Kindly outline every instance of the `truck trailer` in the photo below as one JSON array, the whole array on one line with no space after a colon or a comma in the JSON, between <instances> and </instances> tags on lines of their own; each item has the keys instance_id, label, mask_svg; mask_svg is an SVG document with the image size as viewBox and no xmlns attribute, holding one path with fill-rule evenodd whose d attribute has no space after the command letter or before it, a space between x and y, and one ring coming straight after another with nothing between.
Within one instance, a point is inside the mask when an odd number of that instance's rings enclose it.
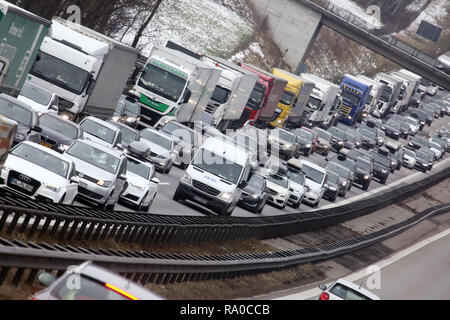
<instances>
[{"instance_id":1,"label":"truck trailer","mask_svg":"<svg viewBox=\"0 0 450 320\"><path fill-rule=\"evenodd\" d=\"M290 129L294 129L299 128L303 125L302 118L306 105L310 97L315 86L314 82L305 79L300 76L297 77L302 81L302 85L298 96L294 105L291 110L288 118L285 123L285 127Z\"/></svg>"}]
</instances>

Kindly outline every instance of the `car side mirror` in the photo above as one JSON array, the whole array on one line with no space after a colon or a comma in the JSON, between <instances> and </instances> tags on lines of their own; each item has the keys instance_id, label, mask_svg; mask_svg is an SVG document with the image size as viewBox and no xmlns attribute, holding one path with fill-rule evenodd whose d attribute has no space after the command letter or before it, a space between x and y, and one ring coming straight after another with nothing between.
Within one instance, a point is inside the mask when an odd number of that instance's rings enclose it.
<instances>
[{"instance_id":1,"label":"car side mirror","mask_svg":"<svg viewBox=\"0 0 450 320\"><path fill-rule=\"evenodd\" d=\"M74 176L70 178L70 181L73 183L77 183L77 185L80 181L79 177L75 176Z\"/></svg>"},{"instance_id":2,"label":"car side mirror","mask_svg":"<svg viewBox=\"0 0 450 320\"><path fill-rule=\"evenodd\" d=\"M324 285L320 285L319 288L320 290L325 291L327 288L328 287Z\"/></svg>"},{"instance_id":3,"label":"car side mirror","mask_svg":"<svg viewBox=\"0 0 450 320\"><path fill-rule=\"evenodd\" d=\"M184 97L183 101L184 105L186 102L187 104L190 99L191 97L191 92L188 88Z\"/></svg>"},{"instance_id":4,"label":"car side mirror","mask_svg":"<svg viewBox=\"0 0 450 320\"><path fill-rule=\"evenodd\" d=\"M238 186L239 189L243 189L248 186L248 185L247 181L242 181Z\"/></svg>"},{"instance_id":5,"label":"car side mirror","mask_svg":"<svg viewBox=\"0 0 450 320\"><path fill-rule=\"evenodd\" d=\"M325 158L325 161L328 162L330 160L327 158Z\"/></svg>"},{"instance_id":6,"label":"car side mirror","mask_svg":"<svg viewBox=\"0 0 450 320\"><path fill-rule=\"evenodd\" d=\"M156 184L159 184L160 182L161 181L157 178L152 178L150 181Z\"/></svg>"},{"instance_id":7,"label":"car side mirror","mask_svg":"<svg viewBox=\"0 0 450 320\"><path fill-rule=\"evenodd\" d=\"M120 176L119 174L119 179L123 180L127 180L127 176L125 174L121 174Z\"/></svg>"},{"instance_id":8,"label":"car side mirror","mask_svg":"<svg viewBox=\"0 0 450 320\"><path fill-rule=\"evenodd\" d=\"M42 128L39 126L35 126L31 129L34 131L40 133L42 133Z\"/></svg>"},{"instance_id":9,"label":"car side mirror","mask_svg":"<svg viewBox=\"0 0 450 320\"><path fill-rule=\"evenodd\" d=\"M52 274L47 272L43 272L38 276L38 280L40 284L46 287L50 286L50 285L56 281L56 276Z\"/></svg>"}]
</instances>

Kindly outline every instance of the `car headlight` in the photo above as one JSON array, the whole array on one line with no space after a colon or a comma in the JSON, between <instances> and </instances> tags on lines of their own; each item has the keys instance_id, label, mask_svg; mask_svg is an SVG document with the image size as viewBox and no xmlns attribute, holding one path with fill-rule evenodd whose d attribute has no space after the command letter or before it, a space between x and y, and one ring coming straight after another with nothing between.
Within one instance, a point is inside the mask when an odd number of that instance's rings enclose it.
<instances>
[{"instance_id":1,"label":"car headlight","mask_svg":"<svg viewBox=\"0 0 450 320\"><path fill-rule=\"evenodd\" d=\"M364 175L363 178L365 180L367 180L371 177L368 175Z\"/></svg>"},{"instance_id":2,"label":"car headlight","mask_svg":"<svg viewBox=\"0 0 450 320\"><path fill-rule=\"evenodd\" d=\"M285 144L284 147L286 149L290 149L292 146L292 144Z\"/></svg>"},{"instance_id":3,"label":"car headlight","mask_svg":"<svg viewBox=\"0 0 450 320\"><path fill-rule=\"evenodd\" d=\"M99 180L97 183L97 185L101 186L102 187L107 188L111 186L112 185L112 181Z\"/></svg>"},{"instance_id":4,"label":"car headlight","mask_svg":"<svg viewBox=\"0 0 450 320\"><path fill-rule=\"evenodd\" d=\"M16 132L15 139L19 141L24 141L26 138L23 134L17 133Z\"/></svg>"},{"instance_id":5,"label":"car headlight","mask_svg":"<svg viewBox=\"0 0 450 320\"><path fill-rule=\"evenodd\" d=\"M312 146L312 144L308 144L307 143L306 148L311 148Z\"/></svg>"},{"instance_id":6,"label":"car headlight","mask_svg":"<svg viewBox=\"0 0 450 320\"><path fill-rule=\"evenodd\" d=\"M69 145L65 145L61 144L58 146L58 150L59 150L63 152L67 151L68 150L70 146Z\"/></svg>"},{"instance_id":7,"label":"car headlight","mask_svg":"<svg viewBox=\"0 0 450 320\"><path fill-rule=\"evenodd\" d=\"M255 199L258 199L259 195L255 193L256 194L252 194L251 197Z\"/></svg>"},{"instance_id":8,"label":"car headlight","mask_svg":"<svg viewBox=\"0 0 450 320\"><path fill-rule=\"evenodd\" d=\"M181 179L180 181L186 184L190 185L192 184L192 180L191 176L187 173L185 173Z\"/></svg>"},{"instance_id":9,"label":"car headlight","mask_svg":"<svg viewBox=\"0 0 450 320\"><path fill-rule=\"evenodd\" d=\"M62 188L49 184L45 183L43 184L44 188L48 189L56 193L58 193L61 189Z\"/></svg>"},{"instance_id":10,"label":"car headlight","mask_svg":"<svg viewBox=\"0 0 450 320\"><path fill-rule=\"evenodd\" d=\"M344 142L343 141L339 141L338 144L340 145L344 145Z\"/></svg>"},{"instance_id":11,"label":"car headlight","mask_svg":"<svg viewBox=\"0 0 450 320\"><path fill-rule=\"evenodd\" d=\"M112 119L113 121L118 122L120 118L119 116L113 116Z\"/></svg>"},{"instance_id":12,"label":"car headlight","mask_svg":"<svg viewBox=\"0 0 450 320\"><path fill-rule=\"evenodd\" d=\"M126 121L126 122L131 123L136 121L137 119L134 117L128 117Z\"/></svg>"},{"instance_id":13,"label":"car headlight","mask_svg":"<svg viewBox=\"0 0 450 320\"><path fill-rule=\"evenodd\" d=\"M350 116L346 117L350 120L352 120L352 117Z\"/></svg>"},{"instance_id":14,"label":"car headlight","mask_svg":"<svg viewBox=\"0 0 450 320\"><path fill-rule=\"evenodd\" d=\"M278 120L277 123L278 124L282 124L282 120Z\"/></svg>"},{"instance_id":15,"label":"car headlight","mask_svg":"<svg viewBox=\"0 0 450 320\"><path fill-rule=\"evenodd\" d=\"M232 196L232 193L230 192L225 192L223 193L219 196L219 197L224 200L228 201L231 200Z\"/></svg>"},{"instance_id":16,"label":"car headlight","mask_svg":"<svg viewBox=\"0 0 450 320\"><path fill-rule=\"evenodd\" d=\"M280 198L286 198L287 196L287 194L280 194Z\"/></svg>"},{"instance_id":17,"label":"car headlight","mask_svg":"<svg viewBox=\"0 0 450 320\"><path fill-rule=\"evenodd\" d=\"M336 187L329 187L330 190L334 192L338 190L337 189Z\"/></svg>"},{"instance_id":18,"label":"car headlight","mask_svg":"<svg viewBox=\"0 0 450 320\"><path fill-rule=\"evenodd\" d=\"M387 173L387 170L385 169L381 169L381 171L383 174Z\"/></svg>"},{"instance_id":19,"label":"car headlight","mask_svg":"<svg viewBox=\"0 0 450 320\"><path fill-rule=\"evenodd\" d=\"M383 125L381 128L382 130L386 130L386 129Z\"/></svg>"},{"instance_id":20,"label":"car headlight","mask_svg":"<svg viewBox=\"0 0 450 320\"><path fill-rule=\"evenodd\" d=\"M130 184L131 186L139 190L140 191L142 191L146 188L143 186L131 183Z\"/></svg>"},{"instance_id":21,"label":"car headlight","mask_svg":"<svg viewBox=\"0 0 450 320\"><path fill-rule=\"evenodd\" d=\"M341 184L342 186L346 186L347 185L347 181L342 181Z\"/></svg>"},{"instance_id":22,"label":"car headlight","mask_svg":"<svg viewBox=\"0 0 450 320\"><path fill-rule=\"evenodd\" d=\"M396 163L393 161L391 161L391 166L395 166Z\"/></svg>"}]
</instances>

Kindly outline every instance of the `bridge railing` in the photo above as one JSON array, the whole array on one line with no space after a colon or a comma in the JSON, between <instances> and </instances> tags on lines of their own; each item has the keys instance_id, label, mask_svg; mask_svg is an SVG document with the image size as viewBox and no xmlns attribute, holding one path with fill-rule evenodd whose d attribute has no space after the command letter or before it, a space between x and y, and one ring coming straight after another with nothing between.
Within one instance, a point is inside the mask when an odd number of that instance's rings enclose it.
<instances>
[{"instance_id":1,"label":"bridge railing","mask_svg":"<svg viewBox=\"0 0 450 320\"><path fill-rule=\"evenodd\" d=\"M319 6L326 11L336 16L346 23L354 26L376 38L387 43L392 46L425 63L431 66L438 71L442 72L436 67L442 64L438 60L426 54L422 51L390 35L385 35L381 37L375 35L376 28L375 24L356 16L349 11L326 0L317 0L307 1L311 3Z\"/></svg>"}]
</instances>

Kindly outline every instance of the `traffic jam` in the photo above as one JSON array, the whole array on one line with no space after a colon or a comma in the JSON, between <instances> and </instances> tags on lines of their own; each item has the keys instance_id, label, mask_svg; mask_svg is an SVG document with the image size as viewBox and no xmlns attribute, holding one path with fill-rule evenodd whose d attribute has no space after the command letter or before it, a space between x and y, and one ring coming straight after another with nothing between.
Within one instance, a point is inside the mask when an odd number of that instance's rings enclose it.
<instances>
[{"instance_id":1,"label":"traffic jam","mask_svg":"<svg viewBox=\"0 0 450 320\"><path fill-rule=\"evenodd\" d=\"M307 210L372 190L417 170L426 173L445 156L449 148L450 133L445 127L450 111L450 97L445 89L404 68L372 76L344 74L338 84L309 73L294 74L278 68L268 71L244 62L233 62L209 55L198 54L169 41L165 47L155 46L148 57L143 57L138 50L72 22L56 18L46 24L29 13L30 22L45 24L47 31L33 53L34 59L19 91L0 94L3 151L0 190L43 202L96 207L107 210L133 211L145 214L236 215L242 216L283 214ZM11 70L2 69L2 86L7 87L14 65L10 64ZM118 66L112 56L122 54L122 63Z\"/></svg>"}]
</instances>

